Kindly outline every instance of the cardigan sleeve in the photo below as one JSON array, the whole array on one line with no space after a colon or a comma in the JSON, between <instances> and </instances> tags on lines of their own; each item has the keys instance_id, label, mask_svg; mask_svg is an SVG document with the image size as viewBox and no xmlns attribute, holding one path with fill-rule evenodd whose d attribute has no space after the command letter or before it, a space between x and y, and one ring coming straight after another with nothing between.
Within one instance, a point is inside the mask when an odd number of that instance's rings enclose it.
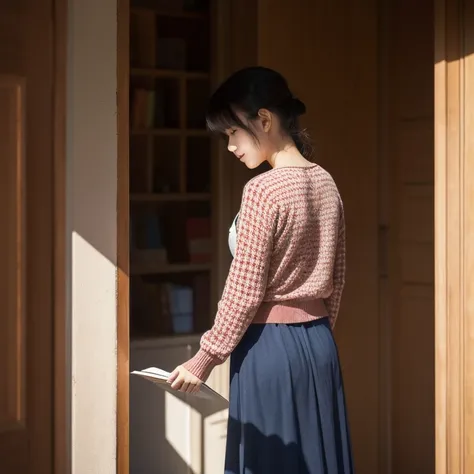
<instances>
[{"instance_id":1,"label":"cardigan sleeve","mask_svg":"<svg viewBox=\"0 0 474 474\"><path fill-rule=\"evenodd\" d=\"M335 256L333 275L333 290L330 296L325 299L325 304L328 311L331 328L334 329L339 311L343 291L345 283L346 244L345 229L345 223L343 206L341 201L339 224L338 225L338 237Z\"/></svg>"},{"instance_id":2,"label":"cardigan sleeve","mask_svg":"<svg viewBox=\"0 0 474 474\"><path fill-rule=\"evenodd\" d=\"M236 250L219 304L213 327L202 336L199 350L195 356L183 365L189 371L202 380L206 380L214 366L221 364L225 361L240 341L255 315L266 293L267 279L273 244L273 238L276 222L276 211L265 190L256 181L250 181L244 189L239 217Z\"/></svg>"}]
</instances>

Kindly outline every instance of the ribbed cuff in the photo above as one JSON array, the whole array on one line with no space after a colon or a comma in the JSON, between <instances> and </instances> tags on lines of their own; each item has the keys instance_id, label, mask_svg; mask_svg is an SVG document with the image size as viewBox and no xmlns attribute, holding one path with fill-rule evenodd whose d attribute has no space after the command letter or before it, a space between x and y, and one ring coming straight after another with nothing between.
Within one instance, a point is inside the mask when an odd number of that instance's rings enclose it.
<instances>
[{"instance_id":1,"label":"ribbed cuff","mask_svg":"<svg viewBox=\"0 0 474 474\"><path fill-rule=\"evenodd\" d=\"M214 367L222 363L220 360L204 351L203 349L199 349L195 356L182 365L183 367L191 373L202 381L205 382L209 376L212 371Z\"/></svg>"}]
</instances>

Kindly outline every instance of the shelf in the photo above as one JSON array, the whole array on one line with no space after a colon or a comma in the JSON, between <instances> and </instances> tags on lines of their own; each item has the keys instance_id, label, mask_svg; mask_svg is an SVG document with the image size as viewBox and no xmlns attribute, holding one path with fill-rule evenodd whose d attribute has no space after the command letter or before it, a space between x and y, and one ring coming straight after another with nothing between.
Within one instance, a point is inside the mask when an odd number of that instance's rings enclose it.
<instances>
[{"instance_id":1,"label":"shelf","mask_svg":"<svg viewBox=\"0 0 474 474\"><path fill-rule=\"evenodd\" d=\"M211 38L211 9L209 0L132 0L130 16L129 80L130 100L130 165L130 330L132 337L178 345L195 337L209 328L213 277L212 273L216 255L213 245L212 152L212 139L206 127L205 115L211 88L212 55Z\"/></svg>"},{"instance_id":2,"label":"shelf","mask_svg":"<svg viewBox=\"0 0 474 474\"><path fill-rule=\"evenodd\" d=\"M211 88L210 81L208 80L194 80L186 82L186 98L187 96L186 105L186 128L191 129L206 129L206 111L208 104L208 99Z\"/></svg>"},{"instance_id":3,"label":"shelf","mask_svg":"<svg viewBox=\"0 0 474 474\"><path fill-rule=\"evenodd\" d=\"M197 201L208 201L212 198L210 193L162 193L164 194L157 193L138 193L129 195L132 202L174 202Z\"/></svg>"},{"instance_id":4,"label":"shelf","mask_svg":"<svg viewBox=\"0 0 474 474\"><path fill-rule=\"evenodd\" d=\"M149 334L131 333L131 350L137 349L164 348L180 346L186 346L199 343L203 333L183 334L179 334L163 336L150 336Z\"/></svg>"},{"instance_id":5,"label":"shelf","mask_svg":"<svg viewBox=\"0 0 474 474\"><path fill-rule=\"evenodd\" d=\"M132 13L146 13L153 14L170 18L183 18L190 19L209 20L209 13L207 12L178 11L166 10L160 8L135 6L130 9Z\"/></svg>"},{"instance_id":6,"label":"shelf","mask_svg":"<svg viewBox=\"0 0 474 474\"><path fill-rule=\"evenodd\" d=\"M186 79L209 79L210 76L209 73L203 72L194 71L176 70L168 70L148 68L131 68L131 75L138 76L144 76L165 78Z\"/></svg>"},{"instance_id":7,"label":"shelf","mask_svg":"<svg viewBox=\"0 0 474 474\"><path fill-rule=\"evenodd\" d=\"M211 148L211 141L206 137L188 137L186 147L187 151L185 171L186 171L186 191L189 193L210 193L212 188L212 171Z\"/></svg>"},{"instance_id":8,"label":"shelf","mask_svg":"<svg viewBox=\"0 0 474 474\"><path fill-rule=\"evenodd\" d=\"M209 132L204 129L180 129L178 128L174 129L171 128L167 129L141 129L131 130L131 134L134 135L160 136L185 137L205 137L209 136Z\"/></svg>"},{"instance_id":9,"label":"shelf","mask_svg":"<svg viewBox=\"0 0 474 474\"><path fill-rule=\"evenodd\" d=\"M132 275L159 275L181 273L194 273L210 271L211 269L211 264L175 264L161 265L146 267L134 266L132 261L130 265Z\"/></svg>"}]
</instances>

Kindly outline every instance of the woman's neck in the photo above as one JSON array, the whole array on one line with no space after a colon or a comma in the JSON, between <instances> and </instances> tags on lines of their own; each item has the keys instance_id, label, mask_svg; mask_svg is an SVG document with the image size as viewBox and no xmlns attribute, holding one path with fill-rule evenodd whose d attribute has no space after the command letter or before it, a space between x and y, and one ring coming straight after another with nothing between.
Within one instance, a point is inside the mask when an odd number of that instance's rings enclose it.
<instances>
[{"instance_id":1,"label":"woman's neck","mask_svg":"<svg viewBox=\"0 0 474 474\"><path fill-rule=\"evenodd\" d=\"M314 165L300 154L295 145L290 145L282 149L274 152L267 160L272 168L291 167L306 167Z\"/></svg>"}]
</instances>

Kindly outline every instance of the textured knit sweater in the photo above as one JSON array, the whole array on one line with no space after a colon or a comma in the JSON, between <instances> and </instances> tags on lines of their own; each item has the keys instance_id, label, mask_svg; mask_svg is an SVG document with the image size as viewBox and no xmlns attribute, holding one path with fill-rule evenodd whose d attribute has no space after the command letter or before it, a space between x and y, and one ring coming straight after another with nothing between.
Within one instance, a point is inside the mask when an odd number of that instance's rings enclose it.
<instances>
[{"instance_id":1,"label":"textured knit sweater","mask_svg":"<svg viewBox=\"0 0 474 474\"><path fill-rule=\"evenodd\" d=\"M237 246L212 328L201 337L200 349L194 357L184 364L185 368L202 380L206 380L213 368L227 359L252 323L294 323L310 321L327 315L333 328L337 317L345 278L345 229L343 207L339 192L330 174L318 165L307 167L282 167L260 174L248 182L244 188L237 226Z\"/></svg>"}]
</instances>

